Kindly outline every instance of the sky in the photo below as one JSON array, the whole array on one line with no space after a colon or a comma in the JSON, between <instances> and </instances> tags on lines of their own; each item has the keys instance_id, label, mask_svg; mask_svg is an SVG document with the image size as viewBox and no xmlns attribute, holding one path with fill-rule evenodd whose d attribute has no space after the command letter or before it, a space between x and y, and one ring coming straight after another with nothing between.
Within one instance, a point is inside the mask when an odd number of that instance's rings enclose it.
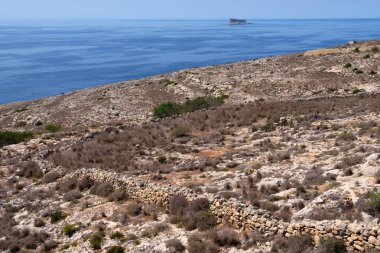
<instances>
[{"instance_id":1,"label":"sky","mask_svg":"<svg viewBox=\"0 0 380 253\"><path fill-rule=\"evenodd\" d=\"M0 19L223 19L233 17L237 18L258 19L296 19L319 18L380 18L380 0L0 0Z\"/></svg>"}]
</instances>

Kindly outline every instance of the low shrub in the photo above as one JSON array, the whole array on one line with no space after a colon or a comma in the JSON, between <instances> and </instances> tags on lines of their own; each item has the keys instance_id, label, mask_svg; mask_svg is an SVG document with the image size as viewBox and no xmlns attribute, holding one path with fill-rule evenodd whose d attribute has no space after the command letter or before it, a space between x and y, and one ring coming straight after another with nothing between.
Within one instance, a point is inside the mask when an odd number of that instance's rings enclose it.
<instances>
[{"instance_id":1,"label":"low shrub","mask_svg":"<svg viewBox=\"0 0 380 253\"><path fill-rule=\"evenodd\" d=\"M114 239L122 241L126 239L125 238L124 234L119 231L115 231L117 232L112 232L110 236L110 239Z\"/></svg>"},{"instance_id":2,"label":"low shrub","mask_svg":"<svg viewBox=\"0 0 380 253\"><path fill-rule=\"evenodd\" d=\"M347 63L342 67L347 68L351 68L352 66L352 64L351 63Z\"/></svg>"},{"instance_id":3,"label":"low shrub","mask_svg":"<svg viewBox=\"0 0 380 253\"><path fill-rule=\"evenodd\" d=\"M91 187L90 194L91 194L103 197L107 197L112 193L114 192L114 189L112 185L108 183L104 182L102 183L96 183Z\"/></svg>"},{"instance_id":4,"label":"low shrub","mask_svg":"<svg viewBox=\"0 0 380 253\"><path fill-rule=\"evenodd\" d=\"M55 241L49 241L43 245L43 248L45 252L48 252L58 247L58 243Z\"/></svg>"},{"instance_id":5,"label":"low shrub","mask_svg":"<svg viewBox=\"0 0 380 253\"><path fill-rule=\"evenodd\" d=\"M63 197L66 202L72 201L82 198L82 196L83 196L81 192L77 190L74 190L70 191L66 193L65 193Z\"/></svg>"},{"instance_id":6,"label":"low shrub","mask_svg":"<svg viewBox=\"0 0 380 253\"><path fill-rule=\"evenodd\" d=\"M271 252L276 252L297 253L301 253L313 250L314 246L314 243L312 239L309 235L297 235L287 238L284 236L280 235L275 237L272 247Z\"/></svg>"},{"instance_id":7,"label":"low shrub","mask_svg":"<svg viewBox=\"0 0 380 253\"><path fill-rule=\"evenodd\" d=\"M169 102L165 102L159 105L154 108L153 115L157 118L164 118L172 116L181 114L182 111L181 106L175 103L168 101Z\"/></svg>"},{"instance_id":8,"label":"low shrub","mask_svg":"<svg viewBox=\"0 0 380 253\"><path fill-rule=\"evenodd\" d=\"M67 214L59 210L55 211L50 214L51 223L57 223L62 220L64 220L67 216Z\"/></svg>"},{"instance_id":9,"label":"low shrub","mask_svg":"<svg viewBox=\"0 0 380 253\"><path fill-rule=\"evenodd\" d=\"M50 132L53 133L54 133L58 132L62 130L62 126L55 124L49 124L45 126L45 129Z\"/></svg>"},{"instance_id":10,"label":"low shrub","mask_svg":"<svg viewBox=\"0 0 380 253\"><path fill-rule=\"evenodd\" d=\"M211 241L206 240L202 235L198 234L192 234L188 239L188 252L191 253L201 253L199 252L206 253L216 253L220 252L220 249Z\"/></svg>"},{"instance_id":11,"label":"low shrub","mask_svg":"<svg viewBox=\"0 0 380 253\"><path fill-rule=\"evenodd\" d=\"M355 141L357 139L355 135L351 132L346 130L344 131L339 135L338 140L349 141Z\"/></svg>"},{"instance_id":12,"label":"low shrub","mask_svg":"<svg viewBox=\"0 0 380 253\"><path fill-rule=\"evenodd\" d=\"M36 162L32 161L28 161L24 162L21 162L19 165L19 170L16 174L19 176L25 177L28 178L41 178L43 175L43 173L39 166Z\"/></svg>"},{"instance_id":13,"label":"low shrub","mask_svg":"<svg viewBox=\"0 0 380 253\"><path fill-rule=\"evenodd\" d=\"M126 209L128 215L135 216L137 216L141 214L142 208L141 204L139 204L135 202L132 202L134 203L130 203L127 207L127 211Z\"/></svg>"},{"instance_id":14,"label":"low shrub","mask_svg":"<svg viewBox=\"0 0 380 253\"><path fill-rule=\"evenodd\" d=\"M213 228L216 224L216 219L210 210L210 204L208 200L204 198L200 198L193 200L185 210L185 214L182 220L182 221L184 225L187 230L193 230L197 228L198 229L202 231L207 230Z\"/></svg>"},{"instance_id":15,"label":"low shrub","mask_svg":"<svg viewBox=\"0 0 380 253\"><path fill-rule=\"evenodd\" d=\"M52 172L48 172L48 173L44 175L43 180L44 183L50 183L54 182L62 176L57 172L53 171Z\"/></svg>"},{"instance_id":16,"label":"low shrub","mask_svg":"<svg viewBox=\"0 0 380 253\"><path fill-rule=\"evenodd\" d=\"M236 231L233 229L226 227L225 227L218 230L211 231L210 236L215 243L220 246L225 247L235 247L239 246L241 242L240 243L239 237Z\"/></svg>"},{"instance_id":17,"label":"low shrub","mask_svg":"<svg viewBox=\"0 0 380 253\"><path fill-rule=\"evenodd\" d=\"M276 130L276 126L272 123L270 122L260 127L259 130L263 131L264 132L271 132Z\"/></svg>"},{"instance_id":18,"label":"low shrub","mask_svg":"<svg viewBox=\"0 0 380 253\"><path fill-rule=\"evenodd\" d=\"M380 211L380 192L375 192L371 194L370 195L369 197L371 205L376 209L379 211Z\"/></svg>"},{"instance_id":19,"label":"low shrub","mask_svg":"<svg viewBox=\"0 0 380 253\"><path fill-rule=\"evenodd\" d=\"M171 216L172 221L175 223L176 223L180 220L181 220L184 214L185 210L189 204L189 203L185 196L183 195L175 195L170 199L169 204L169 212Z\"/></svg>"},{"instance_id":20,"label":"low shrub","mask_svg":"<svg viewBox=\"0 0 380 253\"><path fill-rule=\"evenodd\" d=\"M363 59L369 59L370 57L370 55L369 54L365 54L363 57Z\"/></svg>"},{"instance_id":21,"label":"low shrub","mask_svg":"<svg viewBox=\"0 0 380 253\"><path fill-rule=\"evenodd\" d=\"M89 239L90 244L92 248L92 249L97 250L101 249L102 243L105 236L105 233L103 231L99 231L97 232L92 234Z\"/></svg>"},{"instance_id":22,"label":"low shrub","mask_svg":"<svg viewBox=\"0 0 380 253\"><path fill-rule=\"evenodd\" d=\"M185 251L185 247L180 240L176 239L171 239L167 241L166 242L166 246L170 251L171 252L181 252Z\"/></svg>"},{"instance_id":23,"label":"low shrub","mask_svg":"<svg viewBox=\"0 0 380 253\"><path fill-rule=\"evenodd\" d=\"M162 164L166 163L167 161L167 160L166 156L162 155L161 155L157 157L157 161Z\"/></svg>"},{"instance_id":24,"label":"low shrub","mask_svg":"<svg viewBox=\"0 0 380 253\"><path fill-rule=\"evenodd\" d=\"M153 113L154 117L159 118L166 118L171 116L180 115L181 113L192 112L203 109L205 109L222 105L228 97L227 95L221 95L223 96L215 97L210 96L206 97L198 97L192 100L188 100L182 104L177 104L169 101L161 104L153 108Z\"/></svg>"},{"instance_id":25,"label":"low shrub","mask_svg":"<svg viewBox=\"0 0 380 253\"><path fill-rule=\"evenodd\" d=\"M352 90L352 94L358 94L364 92L365 92L365 90L357 88L356 88ZM358 74L362 74L364 72L360 70L358 70L354 71Z\"/></svg>"},{"instance_id":26,"label":"low shrub","mask_svg":"<svg viewBox=\"0 0 380 253\"><path fill-rule=\"evenodd\" d=\"M35 218L34 225L36 227L44 227L45 225L44 219L43 221L41 218L37 218L36 220Z\"/></svg>"},{"instance_id":27,"label":"low shrub","mask_svg":"<svg viewBox=\"0 0 380 253\"><path fill-rule=\"evenodd\" d=\"M75 224L66 224L63 228L62 230L63 234L69 237L70 237L75 234L78 230L78 229Z\"/></svg>"},{"instance_id":28,"label":"low shrub","mask_svg":"<svg viewBox=\"0 0 380 253\"><path fill-rule=\"evenodd\" d=\"M172 132L172 136L176 138L183 137L187 135L187 134L191 132L191 128L187 126L183 125L179 125L181 126L177 126L173 128Z\"/></svg>"},{"instance_id":29,"label":"low shrub","mask_svg":"<svg viewBox=\"0 0 380 253\"><path fill-rule=\"evenodd\" d=\"M85 177L84 177L79 180L78 180L77 184L77 188L81 191L88 189L89 189L93 186L95 182L90 178L87 176Z\"/></svg>"},{"instance_id":30,"label":"low shrub","mask_svg":"<svg viewBox=\"0 0 380 253\"><path fill-rule=\"evenodd\" d=\"M0 147L15 144L22 142L27 141L33 137L33 134L30 132L22 132L4 131L0 131Z\"/></svg>"},{"instance_id":31,"label":"low shrub","mask_svg":"<svg viewBox=\"0 0 380 253\"><path fill-rule=\"evenodd\" d=\"M106 251L108 253L124 253L125 251L124 247L120 246L113 246Z\"/></svg>"},{"instance_id":32,"label":"low shrub","mask_svg":"<svg viewBox=\"0 0 380 253\"><path fill-rule=\"evenodd\" d=\"M128 200L129 196L125 191L116 190L108 196L108 200L112 202L117 202L124 201Z\"/></svg>"},{"instance_id":33,"label":"low shrub","mask_svg":"<svg viewBox=\"0 0 380 253\"><path fill-rule=\"evenodd\" d=\"M343 240L335 238L336 237L327 237L329 238L322 239L319 247L318 248L318 253L346 253L347 251L347 249Z\"/></svg>"}]
</instances>

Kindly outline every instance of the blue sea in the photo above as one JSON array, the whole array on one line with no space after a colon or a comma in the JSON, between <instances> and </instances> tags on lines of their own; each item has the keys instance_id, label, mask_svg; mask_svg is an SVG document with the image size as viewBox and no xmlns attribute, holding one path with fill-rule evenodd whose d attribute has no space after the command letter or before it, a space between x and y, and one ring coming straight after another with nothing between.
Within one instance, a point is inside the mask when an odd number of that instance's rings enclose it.
<instances>
[{"instance_id":1,"label":"blue sea","mask_svg":"<svg viewBox=\"0 0 380 253\"><path fill-rule=\"evenodd\" d=\"M218 64L302 51L310 49L343 44L351 40L359 41L380 38L380 19L369 19L367 20L249 20L251 24L244 26L229 26L226 20L179 21L147 20L98 20L44 21L40 20L0 21L0 104L23 100L29 100L54 95L97 85L139 78L186 68Z\"/></svg>"}]
</instances>

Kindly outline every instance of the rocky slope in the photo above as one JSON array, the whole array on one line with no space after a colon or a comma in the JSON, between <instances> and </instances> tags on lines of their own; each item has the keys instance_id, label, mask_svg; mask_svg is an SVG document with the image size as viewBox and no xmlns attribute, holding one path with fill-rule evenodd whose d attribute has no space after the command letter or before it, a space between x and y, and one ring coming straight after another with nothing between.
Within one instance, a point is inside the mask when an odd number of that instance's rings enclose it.
<instances>
[{"instance_id":1,"label":"rocky slope","mask_svg":"<svg viewBox=\"0 0 380 253\"><path fill-rule=\"evenodd\" d=\"M251 252L379 252L380 182L380 68L380 41L371 41L326 49L218 66L185 70L155 77L98 87L44 99L0 106L0 144L4 143L0 149L0 250L4 252L151 252ZM156 120L152 113L154 107L165 101L184 102L201 96L218 96L223 94L229 96L223 105ZM24 141L11 145L5 141L5 130L32 132L33 137L27 136Z\"/></svg>"}]
</instances>

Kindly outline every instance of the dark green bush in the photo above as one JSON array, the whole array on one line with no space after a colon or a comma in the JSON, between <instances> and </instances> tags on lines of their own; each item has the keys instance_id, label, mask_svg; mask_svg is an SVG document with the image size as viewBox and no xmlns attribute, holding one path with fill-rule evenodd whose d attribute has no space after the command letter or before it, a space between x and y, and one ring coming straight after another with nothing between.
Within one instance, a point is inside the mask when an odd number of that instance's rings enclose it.
<instances>
[{"instance_id":1,"label":"dark green bush","mask_svg":"<svg viewBox=\"0 0 380 253\"><path fill-rule=\"evenodd\" d=\"M75 234L78 230L78 228L74 225L76 224L66 224L63 228L62 230L63 234L69 237L70 237Z\"/></svg>"},{"instance_id":2,"label":"dark green bush","mask_svg":"<svg viewBox=\"0 0 380 253\"><path fill-rule=\"evenodd\" d=\"M221 95L223 96L215 97L210 96L206 97L199 97L192 100L187 100L182 106L183 111L186 112L193 112L195 111L219 106L223 104L225 99L229 98L228 97L227 95Z\"/></svg>"},{"instance_id":3,"label":"dark green bush","mask_svg":"<svg viewBox=\"0 0 380 253\"><path fill-rule=\"evenodd\" d=\"M371 55L367 54L363 56L363 59L367 59L371 57L369 56Z\"/></svg>"},{"instance_id":4,"label":"dark green bush","mask_svg":"<svg viewBox=\"0 0 380 253\"><path fill-rule=\"evenodd\" d=\"M47 125L46 125L45 129L50 132L53 133L58 132L62 130L62 126L54 124L49 124Z\"/></svg>"},{"instance_id":5,"label":"dark green bush","mask_svg":"<svg viewBox=\"0 0 380 253\"><path fill-rule=\"evenodd\" d=\"M121 246L113 246L106 251L108 253L124 253L125 251L125 249Z\"/></svg>"},{"instance_id":6,"label":"dark green bush","mask_svg":"<svg viewBox=\"0 0 380 253\"><path fill-rule=\"evenodd\" d=\"M94 233L90 236L89 240L91 247L95 250L101 249L102 243L105 236L104 232L100 231L99 231L95 233Z\"/></svg>"},{"instance_id":7,"label":"dark green bush","mask_svg":"<svg viewBox=\"0 0 380 253\"><path fill-rule=\"evenodd\" d=\"M160 155L157 159L158 162L162 164L166 163L167 161L167 160L166 156L162 155Z\"/></svg>"},{"instance_id":8,"label":"dark green bush","mask_svg":"<svg viewBox=\"0 0 380 253\"><path fill-rule=\"evenodd\" d=\"M63 212L59 210L57 211L56 211L50 214L51 222L52 224L53 222L53 224L65 219L67 216L67 214L63 213Z\"/></svg>"},{"instance_id":9,"label":"dark green bush","mask_svg":"<svg viewBox=\"0 0 380 253\"><path fill-rule=\"evenodd\" d=\"M380 192L375 192L373 193L369 196L369 197L371 205L376 209L380 211Z\"/></svg>"},{"instance_id":10,"label":"dark green bush","mask_svg":"<svg viewBox=\"0 0 380 253\"><path fill-rule=\"evenodd\" d=\"M355 141L357 139L355 135L351 132L346 130L344 131L339 135L338 139L340 139L346 141Z\"/></svg>"},{"instance_id":11,"label":"dark green bush","mask_svg":"<svg viewBox=\"0 0 380 253\"><path fill-rule=\"evenodd\" d=\"M347 63L342 67L347 68L351 68L352 66L352 64L351 63Z\"/></svg>"},{"instance_id":12,"label":"dark green bush","mask_svg":"<svg viewBox=\"0 0 380 253\"><path fill-rule=\"evenodd\" d=\"M14 111L18 113L23 112L28 110L28 107L24 106L24 107L17 109Z\"/></svg>"},{"instance_id":13,"label":"dark green bush","mask_svg":"<svg viewBox=\"0 0 380 253\"><path fill-rule=\"evenodd\" d=\"M110 239L114 239L119 240L121 241L125 239L125 238L124 234L119 231L117 231L112 233L111 232Z\"/></svg>"},{"instance_id":14,"label":"dark green bush","mask_svg":"<svg viewBox=\"0 0 380 253\"><path fill-rule=\"evenodd\" d=\"M223 104L228 97L227 95L223 95L218 97L209 96L205 97L198 97L192 100L188 100L182 104L177 104L169 101L163 103L159 105L154 108L153 113L154 117L159 118L164 118L176 115L180 115L181 113L192 112L199 110L206 109L219 106Z\"/></svg>"},{"instance_id":15,"label":"dark green bush","mask_svg":"<svg viewBox=\"0 0 380 253\"><path fill-rule=\"evenodd\" d=\"M15 144L26 141L32 138L33 136L34 135L30 132L22 132L4 131L0 131L0 147Z\"/></svg>"},{"instance_id":16,"label":"dark green bush","mask_svg":"<svg viewBox=\"0 0 380 253\"><path fill-rule=\"evenodd\" d=\"M181 114L182 111L181 106L175 103L168 101L169 102L165 102L155 107L154 110L153 115L157 118L164 118L172 116Z\"/></svg>"}]
</instances>

